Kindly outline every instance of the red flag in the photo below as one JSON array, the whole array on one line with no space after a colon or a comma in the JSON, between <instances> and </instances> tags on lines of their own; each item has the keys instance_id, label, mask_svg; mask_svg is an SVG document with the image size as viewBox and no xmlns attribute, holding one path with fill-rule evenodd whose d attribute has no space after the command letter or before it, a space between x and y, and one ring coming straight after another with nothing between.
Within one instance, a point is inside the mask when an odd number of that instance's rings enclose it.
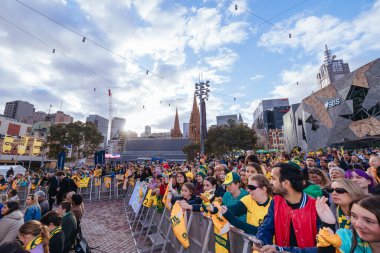
<instances>
[{"instance_id":1,"label":"red flag","mask_svg":"<svg viewBox=\"0 0 380 253\"><path fill-rule=\"evenodd\" d=\"M111 89L108 89L109 96L113 95L111 93Z\"/></svg>"}]
</instances>

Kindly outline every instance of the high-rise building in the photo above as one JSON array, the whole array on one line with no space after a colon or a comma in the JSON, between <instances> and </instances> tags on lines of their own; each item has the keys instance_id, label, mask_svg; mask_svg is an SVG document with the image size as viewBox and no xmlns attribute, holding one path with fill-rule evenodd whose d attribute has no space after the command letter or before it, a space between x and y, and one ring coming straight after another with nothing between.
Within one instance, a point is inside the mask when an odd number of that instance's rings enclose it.
<instances>
[{"instance_id":1,"label":"high-rise building","mask_svg":"<svg viewBox=\"0 0 380 253\"><path fill-rule=\"evenodd\" d=\"M32 116L35 110L34 105L24 101L16 100L18 101L7 102L5 106L4 112L4 116L8 118L14 119L18 121L23 121L27 119L27 117Z\"/></svg>"},{"instance_id":2,"label":"high-rise building","mask_svg":"<svg viewBox=\"0 0 380 253\"><path fill-rule=\"evenodd\" d=\"M57 111L57 112L48 116L53 123L54 124L58 124L62 123L65 124L69 123L73 123L73 117L61 111Z\"/></svg>"},{"instance_id":3,"label":"high-rise building","mask_svg":"<svg viewBox=\"0 0 380 253\"><path fill-rule=\"evenodd\" d=\"M190 123L183 123L183 138L189 139L187 138L189 138L189 129Z\"/></svg>"},{"instance_id":4,"label":"high-rise building","mask_svg":"<svg viewBox=\"0 0 380 253\"><path fill-rule=\"evenodd\" d=\"M195 94L194 96L193 103L189 124L189 137L191 141L199 143L200 141L200 114L196 98Z\"/></svg>"},{"instance_id":5,"label":"high-rise building","mask_svg":"<svg viewBox=\"0 0 380 253\"><path fill-rule=\"evenodd\" d=\"M317 78L320 89L321 89L340 79L350 72L349 66L348 63L344 63L342 59L337 60L335 55L332 55L331 49L330 51L327 46L326 44L324 53L325 57L324 63L321 65L318 75L317 73Z\"/></svg>"},{"instance_id":6,"label":"high-rise building","mask_svg":"<svg viewBox=\"0 0 380 253\"><path fill-rule=\"evenodd\" d=\"M257 129L281 129L283 125L283 115L288 112L290 107L288 98L282 98L280 99L276 99L262 100L256 109L253 114L253 127Z\"/></svg>"},{"instance_id":7,"label":"high-rise building","mask_svg":"<svg viewBox=\"0 0 380 253\"><path fill-rule=\"evenodd\" d=\"M176 108L176 113L175 117L174 126L172 130L171 128L171 137L174 138L181 138L182 136L182 135L179 123L178 111Z\"/></svg>"},{"instance_id":8,"label":"high-rise building","mask_svg":"<svg viewBox=\"0 0 380 253\"><path fill-rule=\"evenodd\" d=\"M217 126L226 125L228 125L230 120L234 122L236 125L238 122L238 117L235 113L235 115L224 115L216 116Z\"/></svg>"},{"instance_id":9,"label":"high-rise building","mask_svg":"<svg viewBox=\"0 0 380 253\"><path fill-rule=\"evenodd\" d=\"M90 122L94 123L97 128L103 137L103 141L104 145L103 147L106 147L107 140L108 126L109 120L98 115L90 115L86 118L86 122Z\"/></svg>"},{"instance_id":10,"label":"high-rise building","mask_svg":"<svg viewBox=\"0 0 380 253\"><path fill-rule=\"evenodd\" d=\"M25 120L23 118L22 121L24 123L30 124L32 125L37 122L41 121L45 121L46 119L47 113L40 111L36 111L38 112L34 112L33 115L26 117Z\"/></svg>"},{"instance_id":11,"label":"high-rise building","mask_svg":"<svg viewBox=\"0 0 380 253\"><path fill-rule=\"evenodd\" d=\"M111 132L110 137L111 141L112 139L117 137L118 132L123 131L125 127L126 121L126 119L124 118L115 117L112 119L111 126Z\"/></svg>"}]
</instances>

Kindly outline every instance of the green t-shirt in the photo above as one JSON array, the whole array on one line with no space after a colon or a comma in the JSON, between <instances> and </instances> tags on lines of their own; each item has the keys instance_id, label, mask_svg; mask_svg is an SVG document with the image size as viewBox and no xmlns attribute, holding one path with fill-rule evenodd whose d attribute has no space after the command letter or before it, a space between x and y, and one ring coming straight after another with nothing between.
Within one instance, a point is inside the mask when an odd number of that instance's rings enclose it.
<instances>
[{"instance_id":1,"label":"green t-shirt","mask_svg":"<svg viewBox=\"0 0 380 253\"><path fill-rule=\"evenodd\" d=\"M238 198L234 198L231 193L227 191L223 196L223 205L227 206L228 207L232 206L239 202L240 199L249 194L248 193L245 189L240 188L240 192L239 196L236 197ZM245 215L239 216L239 219L245 222L246 222L246 213Z\"/></svg>"}]
</instances>

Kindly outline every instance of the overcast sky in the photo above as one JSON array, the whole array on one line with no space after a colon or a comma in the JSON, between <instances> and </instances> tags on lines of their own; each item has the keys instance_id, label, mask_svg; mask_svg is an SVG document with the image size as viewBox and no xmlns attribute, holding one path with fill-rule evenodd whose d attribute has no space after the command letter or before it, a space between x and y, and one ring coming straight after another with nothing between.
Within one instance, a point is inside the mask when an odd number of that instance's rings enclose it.
<instances>
[{"instance_id":1,"label":"overcast sky","mask_svg":"<svg viewBox=\"0 0 380 253\"><path fill-rule=\"evenodd\" d=\"M52 111L59 110L62 101L62 111L71 115L77 120L85 120L86 115L95 114L108 118L109 112L108 87L113 91L113 115L127 118L127 129L142 133L145 125L150 125L153 132L169 130L173 125L176 106L179 113L180 124L189 121L195 85L201 72L204 79L210 81L212 92L207 103L208 125L215 124L217 115L242 113L243 120L251 124L253 120L252 112L260 99L289 97L291 103L297 102L317 89L316 75L323 60L324 45L328 44L334 54L348 62L352 70L380 56L380 1L358 0L305 0L241 0L237 1L221 0L178 0L174 1L154 0L93 0L77 1L55 0L2 0L0 11L0 113L2 113L6 101L23 100L34 104L37 111L48 111L49 105L53 105ZM264 22L254 15L270 20L273 25ZM50 17L66 27L54 23L42 15ZM83 44L81 35L88 37Z\"/></svg>"}]
</instances>

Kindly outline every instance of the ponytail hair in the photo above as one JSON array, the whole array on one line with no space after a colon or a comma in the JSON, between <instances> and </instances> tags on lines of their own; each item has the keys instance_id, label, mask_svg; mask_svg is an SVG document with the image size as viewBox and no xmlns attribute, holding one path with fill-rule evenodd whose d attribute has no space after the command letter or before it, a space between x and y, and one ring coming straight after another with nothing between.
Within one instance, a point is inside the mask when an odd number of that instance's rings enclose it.
<instances>
[{"instance_id":1,"label":"ponytail hair","mask_svg":"<svg viewBox=\"0 0 380 253\"><path fill-rule=\"evenodd\" d=\"M50 233L47 226L41 224L41 234L43 246L43 249L44 253L49 253L49 247Z\"/></svg>"},{"instance_id":2,"label":"ponytail hair","mask_svg":"<svg viewBox=\"0 0 380 253\"><path fill-rule=\"evenodd\" d=\"M49 244L50 234L48 228L40 222L35 220L32 220L25 223L20 227L19 232L22 235L31 235L35 237L40 236L42 237L43 251L45 253L49 253Z\"/></svg>"}]
</instances>

